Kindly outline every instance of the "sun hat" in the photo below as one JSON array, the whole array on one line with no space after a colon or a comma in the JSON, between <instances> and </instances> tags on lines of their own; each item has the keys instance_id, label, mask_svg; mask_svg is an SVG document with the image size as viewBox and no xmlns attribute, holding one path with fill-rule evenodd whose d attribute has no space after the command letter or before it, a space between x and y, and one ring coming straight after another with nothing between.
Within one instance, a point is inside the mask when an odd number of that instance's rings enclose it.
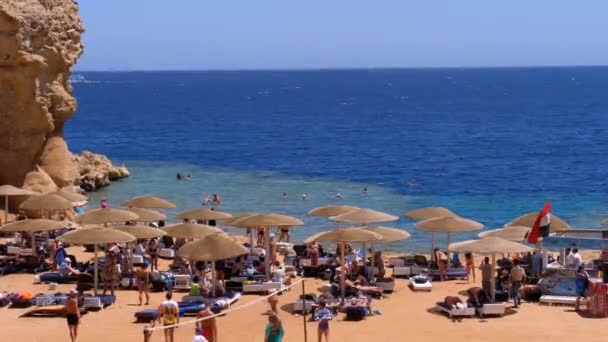
<instances>
[{"instance_id":1,"label":"sun hat","mask_svg":"<svg viewBox=\"0 0 608 342\"><path fill-rule=\"evenodd\" d=\"M67 263L71 263L72 260L68 257L67 257L63 260Z\"/></svg>"}]
</instances>

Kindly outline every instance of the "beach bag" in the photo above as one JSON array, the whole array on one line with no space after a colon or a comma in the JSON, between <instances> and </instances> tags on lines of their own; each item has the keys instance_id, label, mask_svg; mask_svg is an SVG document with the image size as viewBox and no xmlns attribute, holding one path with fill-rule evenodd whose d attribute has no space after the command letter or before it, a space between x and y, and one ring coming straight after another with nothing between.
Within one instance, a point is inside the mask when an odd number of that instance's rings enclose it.
<instances>
[{"instance_id":1,"label":"beach bag","mask_svg":"<svg viewBox=\"0 0 608 342\"><path fill-rule=\"evenodd\" d=\"M155 309L145 309L135 313L136 322L141 323L148 323L158 319L159 313L160 315L159 310Z\"/></svg>"},{"instance_id":2,"label":"beach bag","mask_svg":"<svg viewBox=\"0 0 608 342\"><path fill-rule=\"evenodd\" d=\"M366 307L358 306L354 306L356 307L347 307L346 310L346 317L345 319L349 321L360 321L366 319L368 313Z\"/></svg>"},{"instance_id":3,"label":"beach bag","mask_svg":"<svg viewBox=\"0 0 608 342\"><path fill-rule=\"evenodd\" d=\"M318 276L319 270L318 266L304 266L303 276L313 278Z\"/></svg>"}]
</instances>

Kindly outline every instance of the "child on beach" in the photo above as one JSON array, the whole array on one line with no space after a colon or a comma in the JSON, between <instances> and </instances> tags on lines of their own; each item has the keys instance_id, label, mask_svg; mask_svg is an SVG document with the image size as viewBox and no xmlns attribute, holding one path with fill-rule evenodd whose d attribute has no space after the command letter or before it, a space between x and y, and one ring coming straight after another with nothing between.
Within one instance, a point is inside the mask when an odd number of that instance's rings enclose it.
<instances>
[{"instance_id":1,"label":"child on beach","mask_svg":"<svg viewBox=\"0 0 608 342\"><path fill-rule=\"evenodd\" d=\"M276 314L272 314L267 317L269 322L265 329L265 342L283 342L283 336L285 335L285 331L280 320Z\"/></svg>"},{"instance_id":2,"label":"child on beach","mask_svg":"<svg viewBox=\"0 0 608 342\"><path fill-rule=\"evenodd\" d=\"M318 321L318 342L321 342L324 336L326 342L329 342L329 321L333 318L332 311L326 307L326 302L319 302L319 309L315 312L314 317L315 320Z\"/></svg>"}]
</instances>

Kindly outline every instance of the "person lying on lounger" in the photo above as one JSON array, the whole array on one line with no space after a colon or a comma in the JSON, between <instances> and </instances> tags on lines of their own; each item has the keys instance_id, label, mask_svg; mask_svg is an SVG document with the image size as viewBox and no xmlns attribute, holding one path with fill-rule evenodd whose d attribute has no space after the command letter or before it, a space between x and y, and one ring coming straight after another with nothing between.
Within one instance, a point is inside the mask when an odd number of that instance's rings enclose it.
<instances>
[{"instance_id":1,"label":"person lying on lounger","mask_svg":"<svg viewBox=\"0 0 608 342\"><path fill-rule=\"evenodd\" d=\"M66 277L73 274L79 274L80 272L72 267L71 263L71 259L66 257L63 262L60 266L59 271L60 275Z\"/></svg>"},{"instance_id":2,"label":"person lying on lounger","mask_svg":"<svg viewBox=\"0 0 608 342\"><path fill-rule=\"evenodd\" d=\"M374 296L381 296L383 292L383 288L379 287L371 286L367 286L357 285L354 283L349 279L345 279L345 285L346 289L353 288L366 294Z\"/></svg>"}]
</instances>

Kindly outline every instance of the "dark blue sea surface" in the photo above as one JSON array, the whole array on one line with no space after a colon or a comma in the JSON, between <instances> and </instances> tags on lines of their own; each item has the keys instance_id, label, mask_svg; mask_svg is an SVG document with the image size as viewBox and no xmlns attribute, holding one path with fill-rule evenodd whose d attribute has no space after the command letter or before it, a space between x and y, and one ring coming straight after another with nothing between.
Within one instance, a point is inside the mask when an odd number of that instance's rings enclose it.
<instances>
[{"instance_id":1,"label":"dark blue sea surface","mask_svg":"<svg viewBox=\"0 0 608 342\"><path fill-rule=\"evenodd\" d=\"M598 226L606 212L608 160L608 67L586 67L582 68L523 68L281 71L171 72L80 72L84 79L74 84L79 106L77 113L65 128L71 150L89 149L123 161L187 163L204 168L242 172L276 172L286 177L320 178L382 187L386 191L408 197L402 211L424 205L446 205L465 216L480 220L489 227L501 225L518 214L540 209L545 200L554 200L554 212L580 226Z\"/></svg>"}]
</instances>

